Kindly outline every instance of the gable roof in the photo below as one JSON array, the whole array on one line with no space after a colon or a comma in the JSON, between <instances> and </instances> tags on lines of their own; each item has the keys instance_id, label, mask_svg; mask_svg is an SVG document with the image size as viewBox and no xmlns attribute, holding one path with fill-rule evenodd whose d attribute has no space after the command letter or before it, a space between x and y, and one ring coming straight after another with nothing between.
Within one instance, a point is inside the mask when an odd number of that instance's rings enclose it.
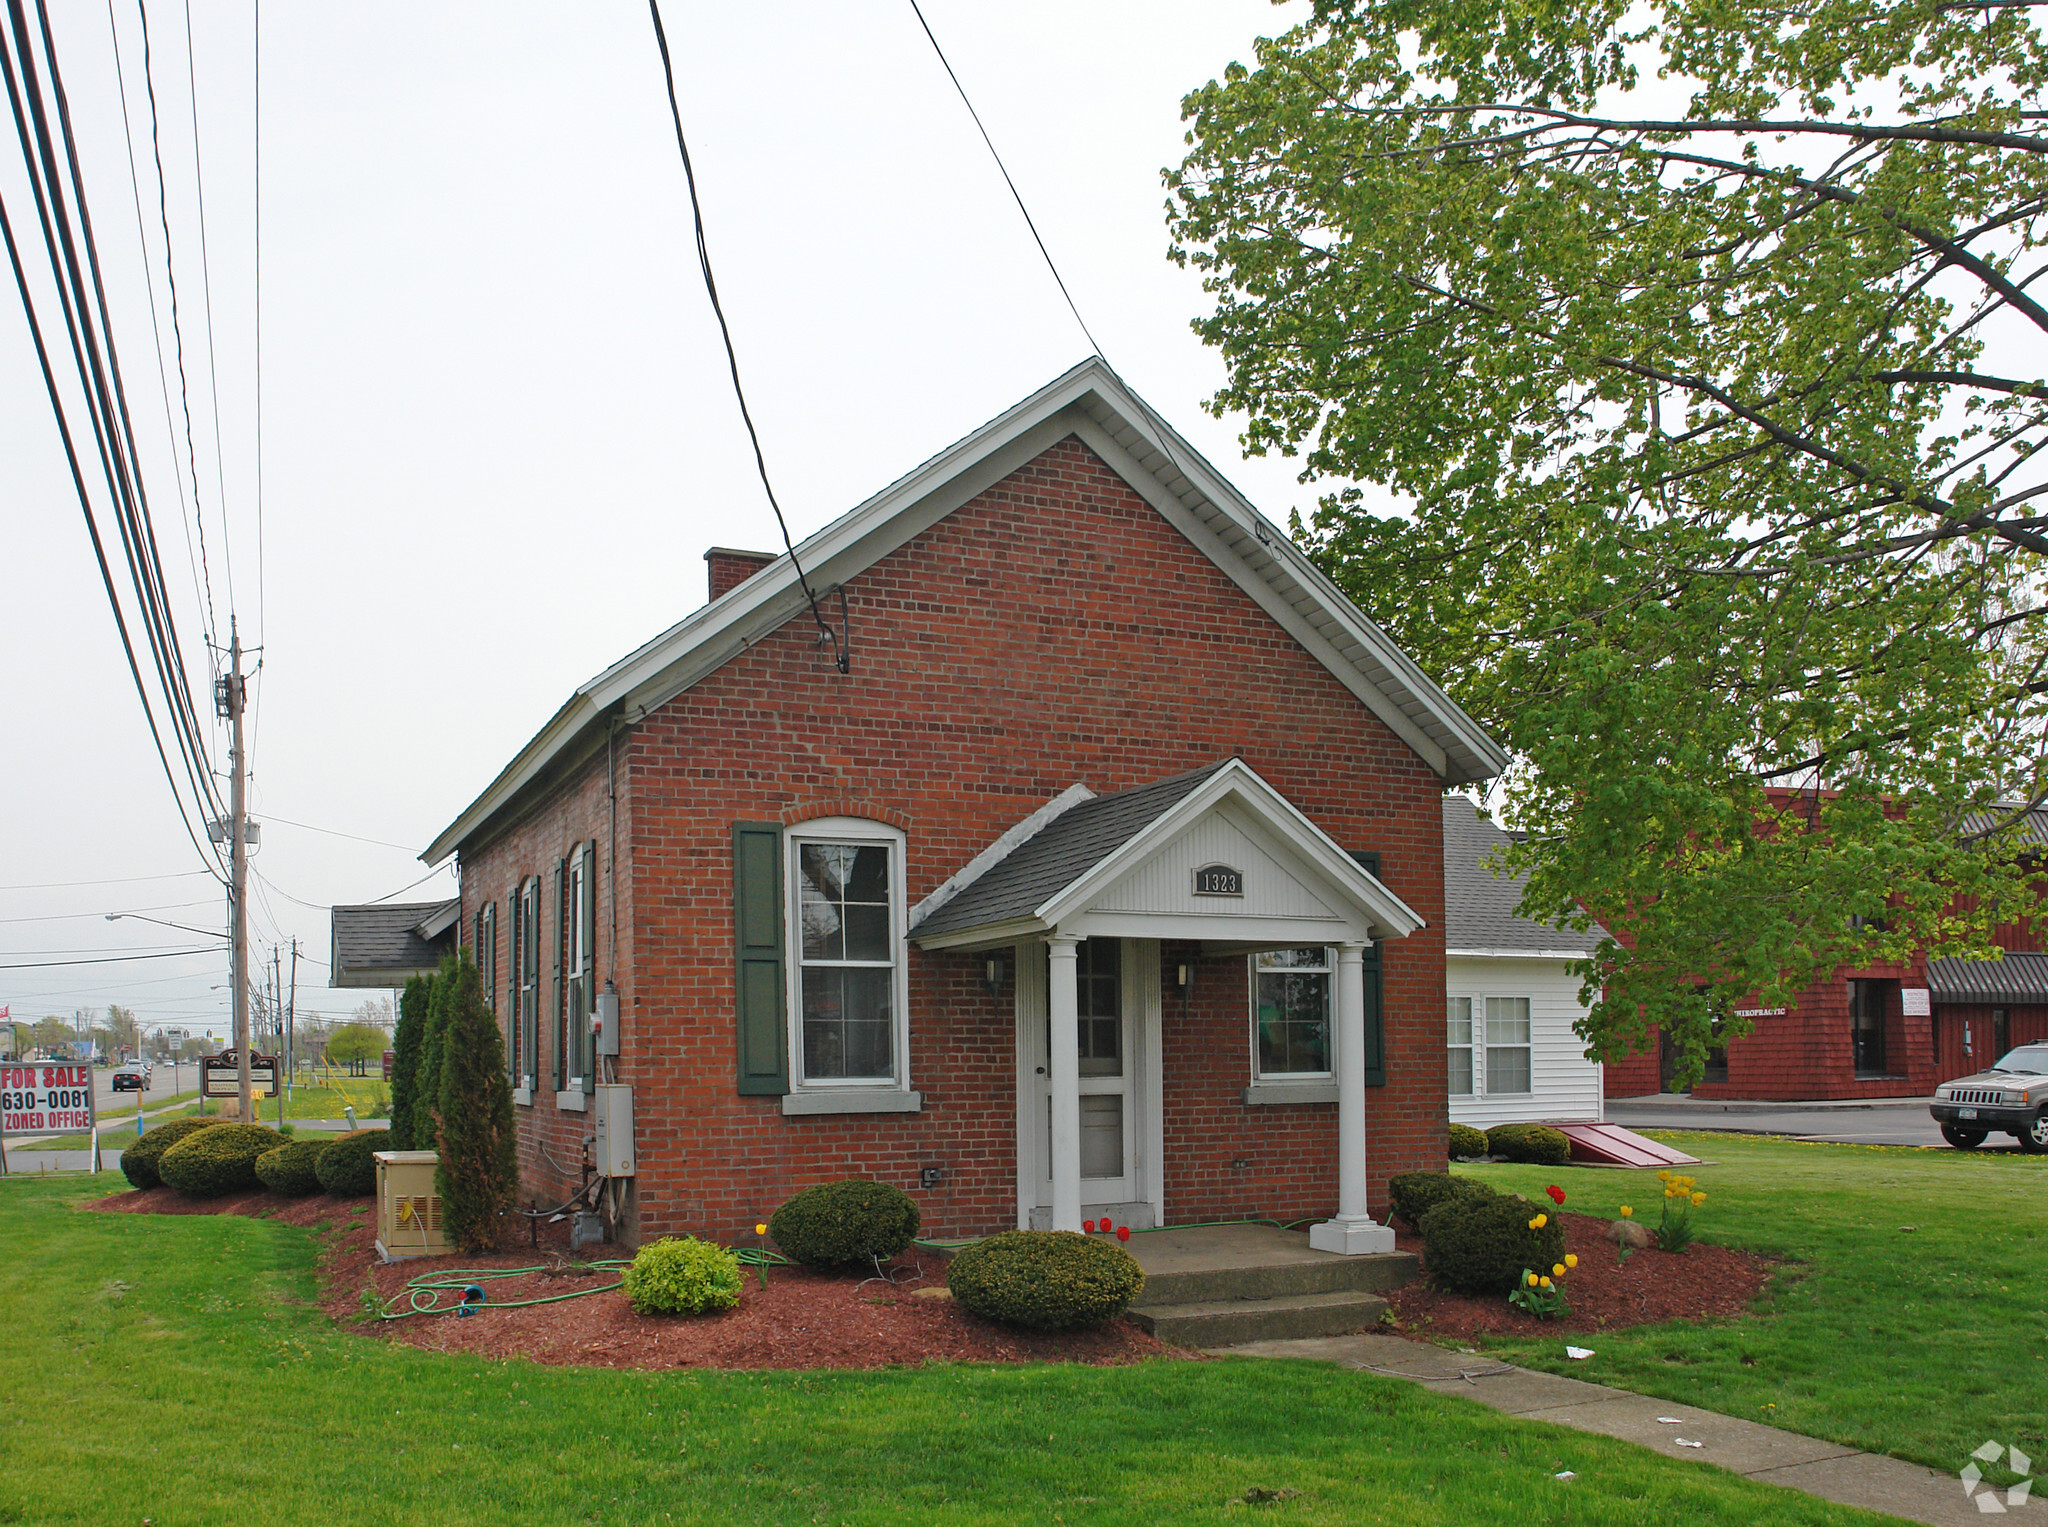
<instances>
[{"instance_id":1,"label":"gable roof","mask_svg":"<svg viewBox=\"0 0 2048 1527\"><path fill-rule=\"evenodd\" d=\"M444 901L410 904L379 903L331 907L330 987L400 987L412 976L433 974L454 942L450 931L461 914L459 897Z\"/></svg>"},{"instance_id":2,"label":"gable roof","mask_svg":"<svg viewBox=\"0 0 2048 1527\"><path fill-rule=\"evenodd\" d=\"M1310 882L1321 884L1378 937L1405 937L1425 922L1245 762L1235 757L1208 767L1073 805L997 858L973 882L910 929L910 938L927 947L948 947L1049 931L1083 915L1120 881L1209 814L1227 806L1264 825ZM1245 935L1256 932L1248 920Z\"/></svg>"},{"instance_id":3,"label":"gable roof","mask_svg":"<svg viewBox=\"0 0 2048 1527\"><path fill-rule=\"evenodd\" d=\"M1506 755L1407 655L1101 360L1092 356L800 543L796 551L815 590L843 584L1067 436L1075 434L1284 628L1450 785L1486 779L1506 768ZM436 864L484 830L531 786L557 776L583 758L613 720L637 721L803 611L806 601L787 553L578 688L487 789L439 834L420 858Z\"/></svg>"},{"instance_id":4,"label":"gable roof","mask_svg":"<svg viewBox=\"0 0 2048 1527\"><path fill-rule=\"evenodd\" d=\"M1479 815L1475 802L1461 795L1447 795L1443 802L1446 953L1522 954L1577 958L1593 953L1605 931L1596 924L1583 932L1553 927L1519 915L1517 909L1528 875L1496 876L1487 862L1496 850L1514 841L1508 833Z\"/></svg>"}]
</instances>

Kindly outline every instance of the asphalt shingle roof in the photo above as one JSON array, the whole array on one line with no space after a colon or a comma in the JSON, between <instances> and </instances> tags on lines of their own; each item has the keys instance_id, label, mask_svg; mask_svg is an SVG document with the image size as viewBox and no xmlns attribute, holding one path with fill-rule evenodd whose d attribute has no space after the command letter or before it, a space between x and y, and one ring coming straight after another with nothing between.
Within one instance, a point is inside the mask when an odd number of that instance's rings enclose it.
<instances>
[{"instance_id":1,"label":"asphalt shingle roof","mask_svg":"<svg viewBox=\"0 0 2048 1527\"><path fill-rule=\"evenodd\" d=\"M430 941L419 933L421 924L459 904L452 900L429 903L399 904L386 903L332 907L332 986L401 984L407 976L435 970L443 954L453 947L452 928Z\"/></svg>"},{"instance_id":2,"label":"asphalt shingle roof","mask_svg":"<svg viewBox=\"0 0 2048 1527\"><path fill-rule=\"evenodd\" d=\"M1192 772L1086 801L1064 812L925 919L913 932L920 936L983 926L1029 915L1052 896L1081 877L1171 809L1223 766L1227 760Z\"/></svg>"},{"instance_id":3,"label":"asphalt shingle roof","mask_svg":"<svg viewBox=\"0 0 2048 1527\"><path fill-rule=\"evenodd\" d=\"M2001 959L1983 961L1958 958L1932 958L1927 965L1929 989L1935 998L1949 1002L2048 1004L2048 953L2007 951Z\"/></svg>"},{"instance_id":4,"label":"asphalt shingle roof","mask_svg":"<svg viewBox=\"0 0 2048 1527\"><path fill-rule=\"evenodd\" d=\"M1509 834L1479 815L1474 801L1462 795L1447 795L1442 804L1447 948L1452 949L1518 950L1591 954L1604 932L1596 925L1583 932L1552 927L1516 914L1527 875L1496 876L1486 862L1496 850L1513 841Z\"/></svg>"}]
</instances>

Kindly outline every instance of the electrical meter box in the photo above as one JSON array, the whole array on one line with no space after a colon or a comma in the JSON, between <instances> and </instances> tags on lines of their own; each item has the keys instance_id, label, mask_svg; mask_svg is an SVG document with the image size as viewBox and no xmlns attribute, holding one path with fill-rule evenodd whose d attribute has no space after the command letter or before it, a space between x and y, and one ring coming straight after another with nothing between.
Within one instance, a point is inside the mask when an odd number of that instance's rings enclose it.
<instances>
[{"instance_id":1,"label":"electrical meter box","mask_svg":"<svg viewBox=\"0 0 2048 1527\"><path fill-rule=\"evenodd\" d=\"M618 1056L620 1052L619 1019L619 999L616 992L608 988L598 994L592 1015L592 1023L594 1038L594 1053L599 1056Z\"/></svg>"},{"instance_id":2,"label":"electrical meter box","mask_svg":"<svg viewBox=\"0 0 2048 1527\"><path fill-rule=\"evenodd\" d=\"M600 1084L595 1089L594 1155L596 1172L607 1178L630 1178L635 1176L632 1089L629 1084Z\"/></svg>"},{"instance_id":3,"label":"electrical meter box","mask_svg":"<svg viewBox=\"0 0 2048 1527\"><path fill-rule=\"evenodd\" d=\"M448 1255L454 1251L443 1229L441 1200L434 1186L439 1154L432 1151L387 1151L373 1153L376 1166L377 1230L376 1250L385 1261L422 1256Z\"/></svg>"}]
</instances>

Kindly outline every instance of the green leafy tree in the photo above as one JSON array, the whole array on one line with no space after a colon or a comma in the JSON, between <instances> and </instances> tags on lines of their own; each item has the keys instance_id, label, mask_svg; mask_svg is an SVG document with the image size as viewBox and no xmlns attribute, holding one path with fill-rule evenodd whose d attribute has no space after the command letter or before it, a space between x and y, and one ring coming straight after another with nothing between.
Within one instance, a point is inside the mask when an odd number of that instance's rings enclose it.
<instances>
[{"instance_id":1,"label":"green leafy tree","mask_svg":"<svg viewBox=\"0 0 2048 1527\"><path fill-rule=\"evenodd\" d=\"M1186 98L1190 153L1168 177L1175 257L1200 269L1215 306L1196 326L1229 367L1213 408L1248 415L1247 448L1300 456L1305 480L1346 480L1297 531L1321 566L1513 751L1506 814L1530 835L1509 857L1532 872L1523 910L1559 923L1595 914L1619 935L1589 961L1587 1037L1610 1059L1665 1027L1695 1076L1706 1048L1747 1031L1736 1008L1781 1005L1840 961L1989 952L1991 927L2028 902L2025 812L2048 794L2043 622L2048 486L2035 455L2048 435L2048 299L2036 289L2048 221L2048 136L2039 131L2048 58L2035 7L1922 0L1660 0L1512 5L1503 0L1322 1L1311 19Z\"/></svg>"},{"instance_id":2,"label":"green leafy tree","mask_svg":"<svg viewBox=\"0 0 2048 1527\"><path fill-rule=\"evenodd\" d=\"M432 977L414 977L408 980L401 994L398 1020L394 1028L390 1149L405 1150L424 1148L418 1141L415 1126L422 1042L427 1024L433 984Z\"/></svg>"},{"instance_id":3,"label":"green leafy tree","mask_svg":"<svg viewBox=\"0 0 2048 1527\"><path fill-rule=\"evenodd\" d=\"M380 1056L387 1045L386 1036L381 1030L357 1023L348 1023L337 1028L326 1040L325 1051L329 1061L351 1066Z\"/></svg>"},{"instance_id":4,"label":"green leafy tree","mask_svg":"<svg viewBox=\"0 0 2048 1527\"><path fill-rule=\"evenodd\" d=\"M484 997L479 972L466 953L446 961L435 983L444 1015L440 1033L437 1096L440 1158L436 1174L444 1222L460 1251L472 1253L495 1251L504 1214L513 1206L517 1190L516 1133L503 1044L496 1018Z\"/></svg>"}]
</instances>

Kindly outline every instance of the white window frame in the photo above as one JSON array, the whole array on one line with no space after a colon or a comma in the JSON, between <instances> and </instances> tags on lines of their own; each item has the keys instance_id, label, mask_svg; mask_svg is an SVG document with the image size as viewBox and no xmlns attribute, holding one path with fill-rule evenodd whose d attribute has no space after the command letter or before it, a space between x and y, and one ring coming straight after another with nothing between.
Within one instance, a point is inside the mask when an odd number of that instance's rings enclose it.
<instances>
[{"instance_id":1,"label":"white window frame","mask_svg":"<svg viewBox=\"0 0 2048 1527\"><path fill-rule=\"evenodd\" d=\"M1279 952L1273 949L1247 955L1248 983L1248 1017L1247 1040L1249 1048L1250 1072L1254 1086L1310 1085L1334 1082L1338 1033L1335 1011L1336 950L1323 945L1323 968L1319 971L1304 967L1290 967L1295 973L1324 975L1326 1039L1326 1050L1330 1063L1329 1068L1317 1071L1287 1072L1267 1072L1261 1066L1259 1039L1258 987L1260 954ZM1290 948L1308 948L1317 946L1286 946Z\"/></svg>"},{"instance_id":2,"label":"white window frame","mask_svg":"<svg viewBox=\"0 0 2048 1527\"><path fill-rule=\"evenodd\" d=\"M531 1106L538 1079L537 1052L539 1042L541 882L539 875L524 877L519 883L514 918L516 951L514 956L512 1018L519 1031L517 1070L513 1078L514 1102Z\"/></svg>"},{"instance_id":3,"label":"white window frame","mask_svg":"<svg viewBox=\"0 0 2048 1527\"><path fill-rule=\"evenodd\" d=\"M783 836L787 977L785 985L790 1094L783 1100L785 1114L848 1111L918 1111L922 1100L911 1088L909 1058L908 955L906 898L907 838L903 831L869 818L816 818L786 829ZM808 1078L804 1073L803 1017L802 1006L804 969L801 912L800 856L803 845L821 843L884 847L890 852L889 901L891 968L891 1047L894 1075L887 1078Z\"/></svg>"},{"instance_id":4,"label":"white window frame","mask_svg":"<svg viewBox=\"0 0 2048 1527\"><path fill-rule=\"evenodd\" d=\"M1455 1055L1460 1050L1464 1051L1465 1087L1463 1091L1449 1087L1448 1096L1453 1099L1467 1099L1481 1096L1476 1059L1482 1047L1474 1043L1475 1000L1471 995L1451 994L1447 996L1446 1023L1447 1083L1455 1072ZM1450 1024L1463 1021L1465 1038L1463 1044L1451 1043ZM1462 1019L1455 1017L1453 1011L1459 1004L1463 1005Z\"/></svg>"},{"instance_id":5,"label":"white window frame","mask_svg":"<svg viewBox=\"0 0 2048 1527\"><path fill-rule=\"evenodd\" d=\"M558 1108L582 1112L586 1095L594 1091L595 1077L575 1068L587 1060L595 1067L589 1028L595 973L596 856L594 842L587 841L577 844L568 857L564 879L562 993L557 1034L559 1085L556 1100Z\"/></svg>"},{"instance_id":6,"label":"white window frame","mask_svg":"<svg viewBox=\"0 0 2048 1527\"><path fill-rule=\"evenodd\" d=\"M1486 1095L1492 1097L1533 1097L1535 1092L1534 1081L1534 1003L1532 995L1518 994L1490 994L1484 998L1484 1019ZM1497 1089L1492 1085L1492 1055L1496 1051L1522 1051L1528 1058L1528 1087L1512 1091ZM1495 1044L1493 1040L1493 1016L1490 1005L1497 1002L1519 1002L1523 1004L1527 1036L1519 1043Z\"/></svg>"}]
</instances>

